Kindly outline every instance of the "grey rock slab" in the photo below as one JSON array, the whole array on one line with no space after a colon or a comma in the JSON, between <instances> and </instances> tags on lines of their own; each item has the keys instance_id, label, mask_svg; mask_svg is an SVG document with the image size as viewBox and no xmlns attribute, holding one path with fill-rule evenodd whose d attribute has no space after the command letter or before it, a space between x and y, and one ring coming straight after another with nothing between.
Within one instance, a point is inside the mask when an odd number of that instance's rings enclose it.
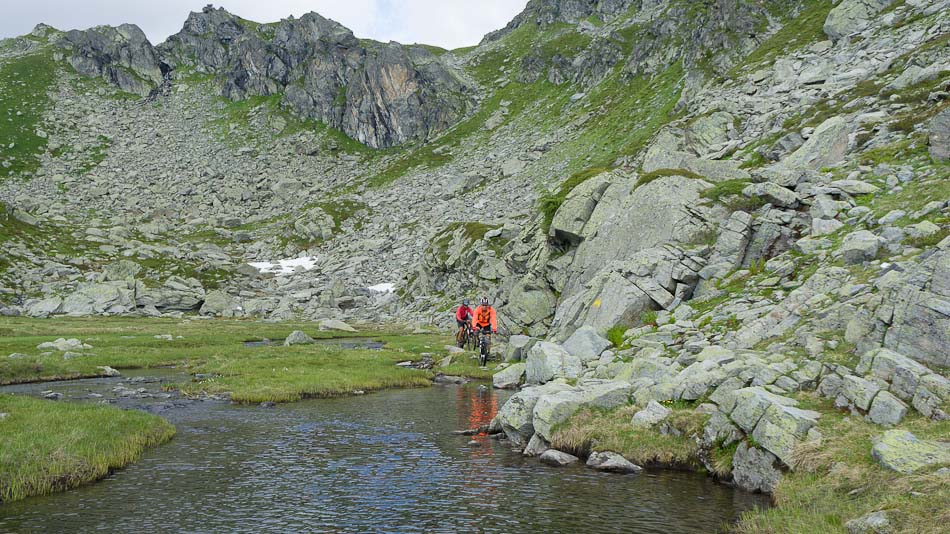
<instances>
[{"instance_id":1,"label":"grey rock slab","mask_svg":"<svg viewBox=\"0 0 950 534\"><path fill-rule=\"evenodd\" d=\"M580 359L572 355L561 346L550 342L537 342L531 349L528 354L526 370L526 382L531 385L543 384L557 378L577 378L582 371L582 365Z\"/></svg>"},{"instance_id":2,"label":"grey rock slab","mask_svg":"<svg viewBox=\"0 0 950 534\"><path fill-rule=\"evenodd\" d=\"M540 455L540 461L545 464L556 467L563 467L578 462L580 458L554 449L549 449Z\"/></svg>"},{"instance_id":3,"label":"grey rock slab","mask_svg":"<svg viewBox=\"0 0 950 534\"><path fill-rule=\"evenodd\" d=\"M635 474L642 471L641 467L629 461L621 455L613 452L594 452L588 458L586 465L596 470L608 472L628 474Z\"/></svg>"},{"instance_id":4,"label":"grey rock slab","mask_svg":"<svg viewBox=\"0 0 950 534\"><path fill-rule=\"evenodd\" d=\"M289 346L309 344L313 344L315 340L302 331L295 331L288 335L284 342L284 346Z\"/></svg>"},{"instance_id":5,"label":"grey rock slab","mask_svg":"<svg viewBox=\"0 0 950 534\"><path fill-rule=\"evenodd\" d=\"M736 485L747 491L772 494L782 475L781 470L775 466L776 457L770 453L754 447L750 447L744 442L740 442L733 458L733 477Z\"/></svg>"},{"instance_id":6,"label":"grey rock slab","mask_svg":"<svg viewBox=\"0 0 950 534\"><path fill-rule=\"evenodd\" d=\"M612 346L612 343L598 334L596 329L590 326L585 325L577 329L562 345L565 350L573 356L578 358L583 362L587 362L598 358L603 351Z\"/></svg>"},{"instance_id":7,"label":"grey rock slab","mask_svg":"<svg viewBox=\"0 0 950 534\"><path fill-rule=\"evenodd\" d=\"M847 264L858 264L866 262L876 258L882 244L881 238L866 230L859 230L845 236L839 249L839 251Z\"/></svg>"},{"instance_id":8,"label":"grey rock slab","mask_svg":"<svg viewBox=\"0 0 950 534\"><path fill-rule=\"evenodd\" d=\"M883 425L895 425L899 423L906 414L908 409L907 405L895 396L887 391L880 391L874 398L867 416L868 420L876 424Z\"/></svg>"},{"instance_id":9,"label":"grey rock slab","mask_svg":"<svg viewBox=\"0 0 950 534\"><path fill-rule=\"evenodd\" d=\"M525 373L526 367L526 363L515 363L493 375L493 387L500 389L513 389L518 387L522 383Z\"/></svg>"},{"instance_id":10,"label":"grey rock slab","mask_svg":"<svg viewBox=\"0 0 950 534\"><path fill-rule=\"evenodd\" d=\"M650 400L646 408L637 412L633 417L630 423L636 428L642 428L654 426L667 418L673 411L663 406L654 400Z\"/></svg>"},{"instance_id":11,"label":"grey rock slab","mask_svg":"<svg viewBox=\"0 0 950 534\"><path fill-rule=\"evenodd\" d=\"M886 468L906 474L910 474L930 465L950 462L950 444L931 441L921 440L908 431L902 430L889 430L874 440L871 452L872 457L880 464Z\"/></svg>"}]
</instances>

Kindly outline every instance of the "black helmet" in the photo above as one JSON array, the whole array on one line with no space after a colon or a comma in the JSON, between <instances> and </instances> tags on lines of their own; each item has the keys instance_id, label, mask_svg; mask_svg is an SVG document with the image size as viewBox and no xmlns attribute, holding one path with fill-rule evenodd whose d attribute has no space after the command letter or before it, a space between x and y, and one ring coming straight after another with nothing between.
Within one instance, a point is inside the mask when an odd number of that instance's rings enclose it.
<instances>
[{"instance_id":1,"label":"black helmet","mask_svg":"<svg viewBox=\"0 0 950 534\"><path fill-rule=\"evenodd\" d=\"M466 298L464 300L463 298L462 304L465 306L469 306L470 304L470 300Z\"/></svg>"},{"instance_id":2,"label":"black helmet","mask_svg":"<svg viewBox=\"0 0 950 534\"><path fill-rule=\"evenodd\" d=\"M481 305L488 305L489 303L489 299L487 296L483 296L480 301Z\"/></svg>"}]
</instances>

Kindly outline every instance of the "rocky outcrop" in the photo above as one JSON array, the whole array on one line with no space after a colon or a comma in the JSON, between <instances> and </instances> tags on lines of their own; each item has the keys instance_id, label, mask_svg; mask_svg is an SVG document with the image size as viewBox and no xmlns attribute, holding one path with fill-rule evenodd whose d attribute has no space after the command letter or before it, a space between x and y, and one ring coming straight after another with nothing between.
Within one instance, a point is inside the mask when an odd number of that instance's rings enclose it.
<instances>
[{"instance_id":1,"label":"rocky outcrop","mask_svg":"<svg viewBox=\"0 0 950 534\"><path fill-rule=\"evenodd\" d=\"M91 77L100 77L125 91L145 96L163 82L164 73L170 68L161 61L157 53L140 28L131 24L124 24L118 27L102 26L83 31L73 30L66 33L62 42L71 51L66 59L79 74Z\"/></svg>"},{"instance_id":2,"label":"rocky outcrop","mask_svg":"<svg viewBox=\"0 0 950 534\"><path fill-rule=\"evenodd\" d=\"M892 4L895 0L843 0L830 12L823 26L824 32L833 40L837 40L865 29L870 25L870 18Z\"/></svg>"},{"instance_id":3,"label":"rocky outcrop","mask_svg":"<svg viewBox=\"0 0 950 534\"><path fill-rule=\"evenodd\" d=\"M628 260L611 264L609 268L592 279L580 290L567 297L559 304L552 328L552 334L557 339L566 339L577 329L585 325L593 328L598 334L603 335L611 328L618 325L635 326L641 324L641 316L643 312L659 309L669 309L690 296L699 278L698 274L704 264L704 260L671 246L641 250Z\"/></svg>"},{"instance_id":4,"label":"rocky outcrop","mask_svg":"<svg viewBox=\"0 0 950 534\"><path fill-rule=\"evenodd\" d=\"M929 122L929 152L932 158L939 161L945 161L950 160L950 107L940 113Z\"/></svg>"},{"instance_id":5,"label":"rocky outcrop","mask_svg":"<svg viewBox=\"0 0 950 534\"><path fill-rule=\"evenodd\" d=\"M361 41L344 27L315 13L266 25L251 23L220 9L208 8L190 15L183 28L159 47L162 56L176 67L187 67L220 75L222 95L237 100L252 96L283 95L283 102L299 115L324 122L366 145L377 148L394 146L412 140L426 140L459 120L472 106L468 88L451 69L425 48Z\"/></svg>"}]
</instances>

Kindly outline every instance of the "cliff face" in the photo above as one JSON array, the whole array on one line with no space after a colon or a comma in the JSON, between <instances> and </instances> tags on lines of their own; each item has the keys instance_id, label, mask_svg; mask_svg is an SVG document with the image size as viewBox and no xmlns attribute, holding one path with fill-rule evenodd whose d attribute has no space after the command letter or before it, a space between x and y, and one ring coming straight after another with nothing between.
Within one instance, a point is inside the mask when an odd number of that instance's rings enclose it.
<instances>
[{"instance_id":1,"label":"cliff face","mask_svg":"<svg viewBox=\"0 0 950 534\"><path fill-rule=\"evenodd\" d=\"M254 95L284 94L286 103L299 115L319 120L374 148L388 147L414 140L424 140L454 124L471 107L470 90L437 57L424 48L360 41L346 28L315 13L273 24L260 25L243 20L222 9L207 8L199 13L192 13L181 31L159 46L160 54L176 67L188 67L220 75L222 95L235 100Z\"/></svg>"},{"instance_id":2,"label":"cliff face","mask_svg":"<svg viewBox=\"0 0 950 534\"><path fill-rule=\"evenodd\" d=\"M146 95L163 81L163 74L168 68L161 60L141 29L131 23L116 27L102 26L83 31L73 30L66 33L62 42L72 52L66 59L79 74L92 77L101 77L125 91L142 95Z\"/></svg>"},{"instance_id":3,"label":"cliff face","mask_svg":"<svg viewBox=\"0 0 950 534\"><path fill-rule=\"evenodd\" d=\"M126 91L145 96L163 82L163 73L173 69L190 69L218 76L221 95L237 101L251 96L283 95L284 103L301 117L316 119L373 148L390 147L412 141L424 141L457 123L474 105L473 90L447 65L425 47L358 40L348 28L314 13L266 25L249 22L222 9L207 8L189 16L181 31L154 48L137 26L101 27L67 33L62 43L69 51L69 63L82 75L100 77Z\"/></svg>"}]
</instances>

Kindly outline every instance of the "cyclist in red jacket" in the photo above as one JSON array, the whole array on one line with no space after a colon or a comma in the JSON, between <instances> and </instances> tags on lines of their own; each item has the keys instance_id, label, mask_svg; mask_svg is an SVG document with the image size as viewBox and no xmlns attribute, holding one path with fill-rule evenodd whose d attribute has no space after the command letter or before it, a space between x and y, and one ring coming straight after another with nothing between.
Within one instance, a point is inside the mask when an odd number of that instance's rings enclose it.
<instances>
[{"instance_id":1,"label":"cyclist in red jacket","mask_svg":"<svg viewBox=\"0 0 950 534\"><path fill-rule=\"evenodd\" d=\"M462 305L457 308L456 313L456 320L458 328L458 336L461 336L462 331L474 316L473 310L470 306L470 299L463 299Z\"/></svg>"}]
</instances>

